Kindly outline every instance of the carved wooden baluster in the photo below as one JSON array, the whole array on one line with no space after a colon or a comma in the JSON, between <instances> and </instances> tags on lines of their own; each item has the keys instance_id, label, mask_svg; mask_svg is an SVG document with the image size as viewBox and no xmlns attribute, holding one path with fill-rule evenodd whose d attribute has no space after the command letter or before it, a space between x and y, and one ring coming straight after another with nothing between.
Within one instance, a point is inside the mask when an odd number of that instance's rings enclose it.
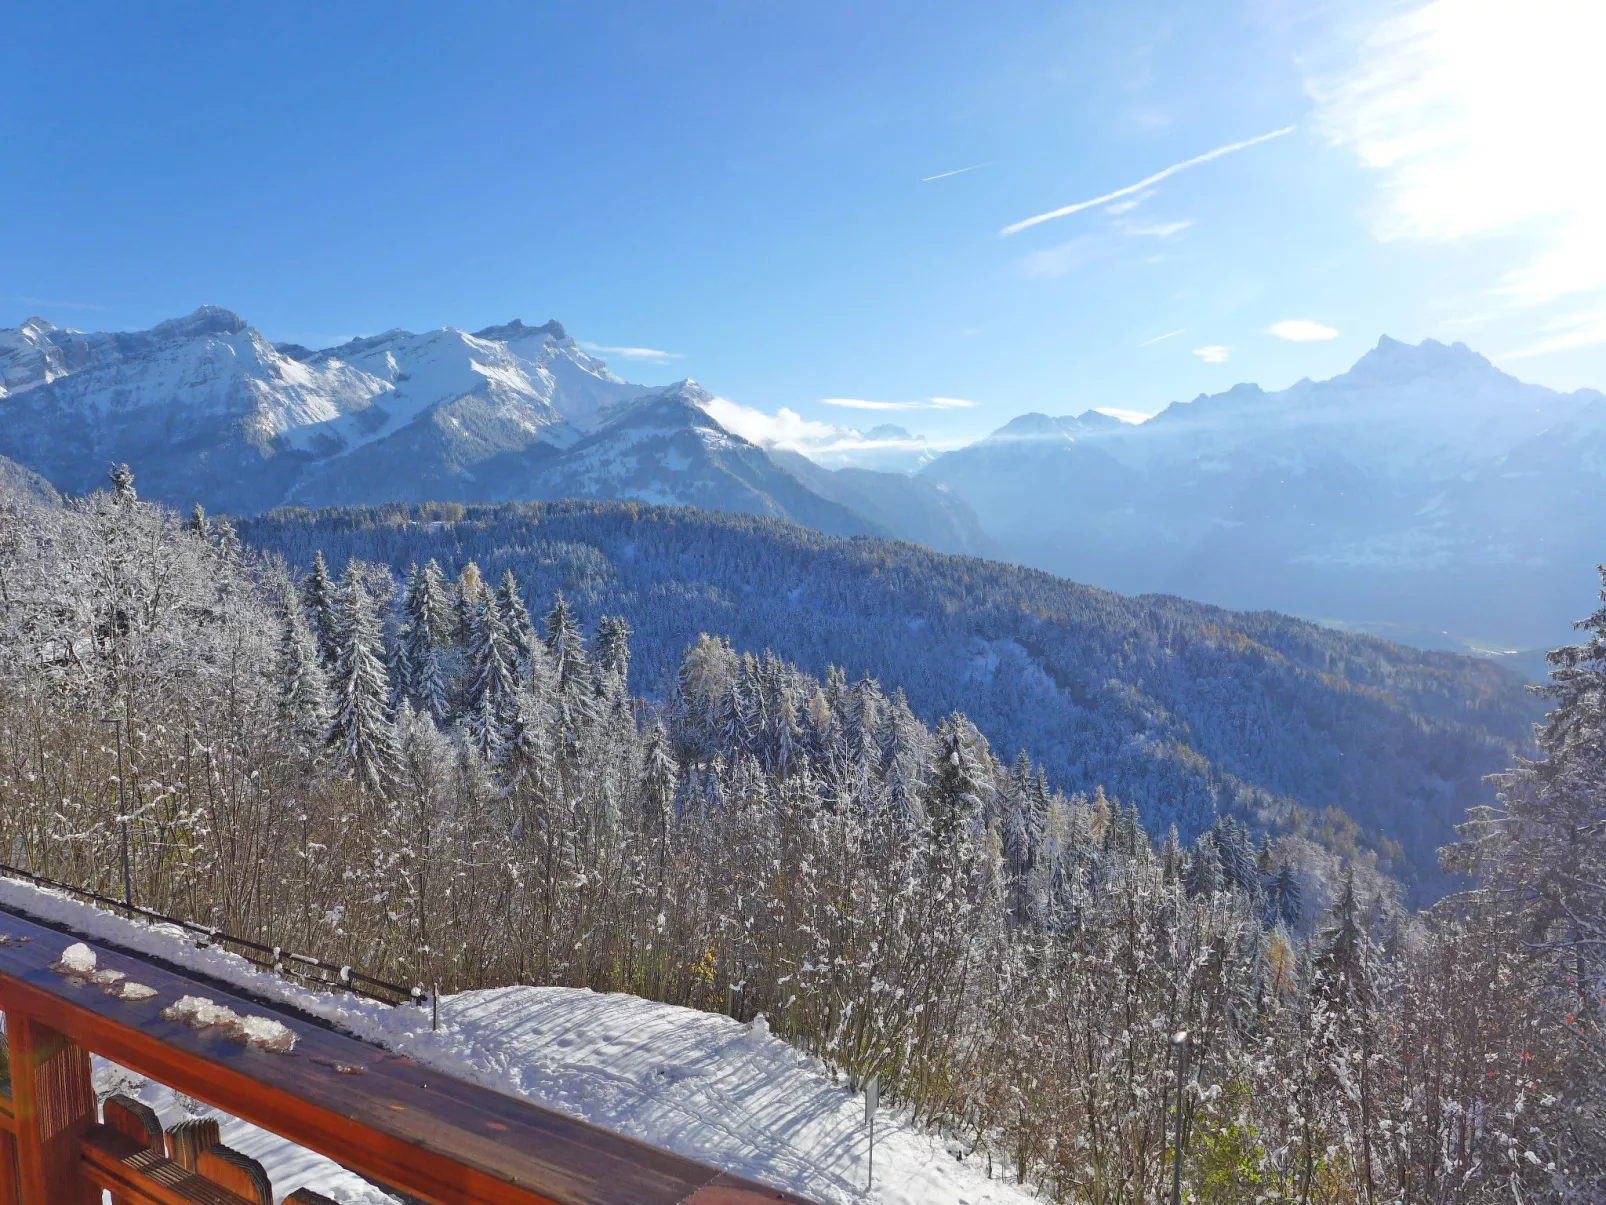
<instances>
[{"instance_id":1,"label":"carved wooden baluster","mask_svg":"<svg viewBox=\"0 0 1606 1205\"><path fill-rule=\"evenodd\" d=\"M215 1118L192 1118L175 1125L166 1132L167 1157L187 1170L196 1172L198 1159L202 1151L220 1142L219 1124Z\"/></svg>"},{"instance_id":2,"label":"carved wooden baluster","mask_svg":"<svg viewBox=\"0 0 1606 1205\"><path fill-rule=\"evenodd\" d=\"M122 1094L113 1094L102 1103L103 1120L105 1125L140 1142L150 1149L160 1153L164 1150L163 1131L158 1118L153 1109L138 1100Z\"/></svg>"},{"instance_id":3,"label":"carved wooden baluster","mask_svg":"<svg viewBox=\"0 0 1606 1205\"><path fill-rule=\"evenodd\" d=\"M161 1154L164 1150L163 1131L156 1113L144 1103L123 1094L112 1094L102 1104L102 1118L105 1125L143 1145L147 1149ZM111 1197L112 1205L133 1205L129 1198L113 1193Z\"/></svg>"},{"instance_id":4,"label":"carved wooden baluster","mask_svg":"<svg viewBox=\"0 0 1606 1205\"><path fill-rule=\"evenodd\" d=\"M12 1078L12 1103L16 1126L16 1147L19 1195L27 1205L98 1205L100 1193L79 1171L78 1146L85 1132L98 1121L89 1053L34 1018L11 1011L7 1019Z\"/></svg>"},{"instance_id":5,"label":"carved wooden baluster","mask_svg":"<svg viewBox=\"0 0 1606 1205\"><path fill-rule=\"evenodd\" d=\"M235 1194L259 1205L273 1205L272 1186L261 1163L240 1152L219 1143L211 1146L200 1152L195 1170L203 1177Z\"/></svg>"}]
</instances>

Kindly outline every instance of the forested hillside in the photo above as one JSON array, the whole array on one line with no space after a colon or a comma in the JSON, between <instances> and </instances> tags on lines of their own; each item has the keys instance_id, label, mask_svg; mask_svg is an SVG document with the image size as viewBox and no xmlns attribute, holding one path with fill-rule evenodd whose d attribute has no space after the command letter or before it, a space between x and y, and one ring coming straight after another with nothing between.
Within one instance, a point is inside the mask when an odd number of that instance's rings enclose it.
<instances>
[{"instance_id":1,"label":"forested hillside","mask_svg":"<svg viewBox=\"0 0 1606 1205\"><path fill-rule=\"evenodd\" d=\"M462 988L536 982L621 991L768 1023L855 1086L873 1072L908 1116L945 1134L956 1156L1035 1185L1052 1201L1157 1201L1175 1176L1192 1202L1595 1201L1606 1187L1600 814L1606 608L1593 618L1591 644L1562 652L1542 761L1504 776L1504 806L1475 811L1453 856L1480 888L1413 917L1364 863L1335 867L1298 834L1260 842L1230 817L1183 841L1104 795L1059 791L1028 757L1002 758L963 713L920 723L892 682L823 677L708 635L683 651L657 700L628 693L637 644L623 613L584 624L564 596L527 598L508 565L447 575L426 558L398 589L383 565L321 556L295 581L275 557L251 554L228 525L142 503L122 470L110 490L60 506L27 494L0 495L0 850L40 874L118 893L123 849L136 902L396 978ZM1459 662L1421 663L1378 645L1328 643L1266 617L1248 632L1166 643L1164 619L1211 613L1087 592L1085 610L1041 616L1115 665L1223 662L1206 695L1242 678L1284 709L1313 708L1297 655L1400 676L1416 709L1334 676L1326 689L1374 704L1372 740L1407 722L1450 741L1474 703L1456 696ZM683 513L612 510L623 558L728 558L778 591L810 554L818 595L791 611L795 627L827 640L822 614L869 606L872 580L929 608L958 590L988 623L1008 612L1007 574L959 560L928 580L896 546L826 544L793 529L754 527L752 561L741 561L740 528ZM315 526L276 519L280 538L399 539L406 527L356 525L348 513ZM527 540L542 528L587 517L562 509L516 513ZM483 515L437 533L510 535ZM1037 602L1070 601L1073 588L1035 577ZM710 587L663 581L655 606Z\"/></svg>"},{"instance_id":2,"label":"forested hillside","mask_svg":"<svg viewBox=\"0 0 1606 1205\"><path fill-rule=\"evenodd\" d=\"M684 649L706 631L756 655L767 649L822 678L834 664L852 681L867 672L906 694L915 713L928 722L962 709L1006 759L1025 749L1068 792L1103 790L1135 806L1154 832L1175 824L1187 840L1228 814L1265 830L1302 832L1343 855L1368 848L1421 899L1444 890L1435 855L1468 807L1493 801L1484 779L1526 746L1538 710L1515 677L1482 660L1413 650L1264 613L1234 613L1169 597L1127 598L1028 570L872 539L845 540L754 517L624 504L565 502L553 504L282 511L241 523L241 538L304 569L320 549L333 567L353 557L390 566L398 584L411 564L435 560L450 577L472 560L489 581L510 570L525 596L544 598L561 589L588 626L604 613L623 614L634 627L631 689L667 700Z\"/></svg>"}]
</instances>

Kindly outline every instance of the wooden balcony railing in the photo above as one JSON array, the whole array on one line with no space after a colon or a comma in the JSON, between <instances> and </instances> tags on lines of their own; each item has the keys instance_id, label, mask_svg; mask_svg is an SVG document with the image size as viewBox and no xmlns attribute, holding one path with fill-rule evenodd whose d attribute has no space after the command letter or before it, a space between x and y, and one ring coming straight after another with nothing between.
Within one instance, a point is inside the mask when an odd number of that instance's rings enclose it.
<instances>
[{"instance_id":1,"label":"wooden balcony railing","mask_svg":"<svg viewBox=\"0 0 1606 1205\"><path fill-rule=\"evenodd\" d=\"M85 977L51 969L74 939L0 910L0 1012L5 1016L10 1068L9 1093L0 1079L0 1205L98 1205L103 1188L117 1205L262 1205L264 1189L297 1205L330 1205L296 1185L267 1186L261 1168L199 1131L163 1134L136 1102L111 1097L101 1110L90 1079L92 1052L325 1156L399 1193L435 1205L711 1205L811 1204L801 1198L709 1167L541 1107L438 1073L408 1059L126 955L94 946L97 967L155 990L145 999L124 998ZM277 1019L295 1035L291 1053L274 1053L224 1027L198 1028L162 1014L186 996L206 998L239 1014Z\"/></svg>"}]
</instances>

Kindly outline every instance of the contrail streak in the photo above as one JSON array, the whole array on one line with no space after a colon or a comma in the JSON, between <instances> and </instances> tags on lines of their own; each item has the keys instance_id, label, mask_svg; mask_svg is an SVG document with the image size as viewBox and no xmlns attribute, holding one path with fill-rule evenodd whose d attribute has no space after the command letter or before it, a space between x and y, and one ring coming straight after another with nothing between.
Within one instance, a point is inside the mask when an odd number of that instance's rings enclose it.
<instances>
[{"instance_id":1,"label":"contrail streak","mask_svg":"<svg viewBox=\"0 0 1606 1205\"><path fill-rule=\"evenodd\" d=\"M1253 138L1219 147L1200 155L1170 166L1134 184L1094 198L1037 215L1005 227L999 232L1000 236L1009 236L1044 222L1070 215L1139 191L1185 169L1287 134L1294 130L1296 126L1289 126Z\"/></svg>"},{"instance_id":2,"label":"contrail streak","mask_svg":"<svg viewBox=\"0 0 1606 1205\"><path fill-rule=\"evenodd\" d=\"M929 182L962 174L976 170L986 164L977 164L958 169L953 170L922 178L920 182Z\"/></svg>"},{"instance_id":3,"label":"contrail streak","mask_svg":"<svg viewBox=\"0 0 1606 1205\"><path fill-rule=\"evenodd\" d=\"M1170 338L1183 332L1187 328L1178 328L1178 329L1147 340L1139 344L1138 347L1145 347L1150 345Z\"/></svg>"}]
</instances>

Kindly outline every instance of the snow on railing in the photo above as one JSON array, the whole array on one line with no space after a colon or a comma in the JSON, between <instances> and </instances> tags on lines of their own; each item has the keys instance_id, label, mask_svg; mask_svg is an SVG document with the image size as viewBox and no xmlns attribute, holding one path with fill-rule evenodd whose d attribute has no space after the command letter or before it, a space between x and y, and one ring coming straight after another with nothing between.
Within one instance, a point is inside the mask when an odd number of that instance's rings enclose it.
<instances>
[{"instance_id":1,"label":"snow on railing","mask_svg":"<svg viewBox=\"0 0 1606 1205\"><path fill-rule=\"evenodd\" d=\"M225 946L255 965L307 985L342 991L390 1005L411 1004L423 1006L433 997L421 986L402 986L365 973L350 966L331 963L316 957L228 934L219 929L167 915L0 862L0 875L22 879L41 887L61 891L108 909L154 923L176 926L193 937L198 949L214 945Z\"/></svg>"}]
</instances>

